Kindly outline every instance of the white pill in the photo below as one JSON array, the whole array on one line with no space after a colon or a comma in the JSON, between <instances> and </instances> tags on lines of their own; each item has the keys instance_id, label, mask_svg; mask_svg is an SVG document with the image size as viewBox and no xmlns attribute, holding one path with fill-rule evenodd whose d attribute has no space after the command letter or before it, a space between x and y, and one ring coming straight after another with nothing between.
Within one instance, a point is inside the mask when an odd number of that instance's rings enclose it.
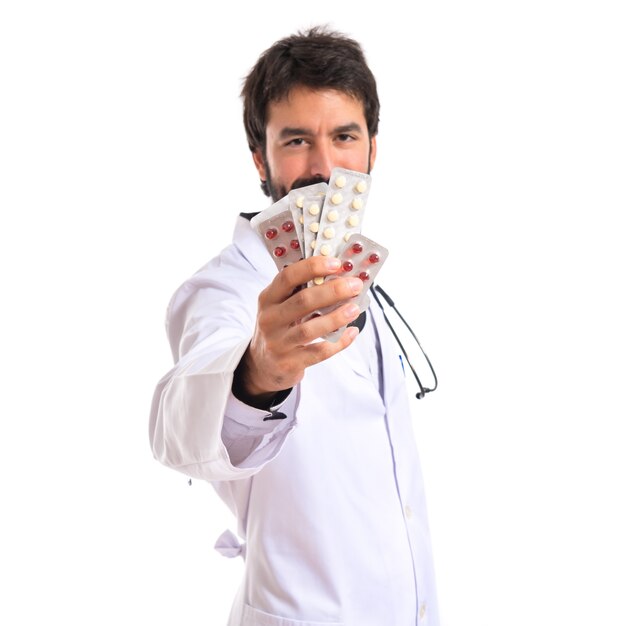
<instances>
[{"instance_id":1,"label":"white pill","mask_svg":"<svg viewBox=\"0 0 626 626\"><path fill-rule=\"evenodd\" d=\"M352 209L356 210L360 210L363 206L363 202L361 198L354 198L354 199L351 205Z\"/></svg>"},{"instance_id":2,"label":"white pill","mask_svg":"<svg viewBox=\"0 0 626 626\"><path fill-rule=\"evenodd\" d=\"M310 215L315 216L319 214L320 213L320 209L319 205L315 204L311 204L308 210Z\"/></svg>"},{"instance_id":3,"label":"white pill","mask_svg":"<svg viewBox=\"0 0 626 626\"><path fill-rule=\"evenodd\" d=\"M319 230L319 223L317 222L311 222L309 226L309 230L314 233L317 233Z\"/></svg>"},{"instance_id":4,"label":"white pill","mask_svg":"<svg viewBox=\"0 0 626 626\"><path fill-rule=\"evenodd\" d=\"M352 234L353 233L347 232L346 233L343 238L345 242L348 242Z\"/></svg>"},{"instance_id":5,"label":"white pill","mask_svg":"<svg viewBox=\"0 0 626 626\"><path fill-rule=\"evenodd\" d=\"M296 199L296 203L295 203L298 208L302 208L304 203L304 196L300 196Z\"/></svg>"},{"instance_id":6,"label":"white pill","mask_svg":"<svg viewBox=\"0 0 626 626\"><path fill-rule=\"evenodd\" d=\"M336 187L340 188L344 187L346 183L346 179L345 176L341 175L335 179L335 183Z\"/></svg>"},{"instance_id":7,"label":"white pill","mask_svg":"<svg viewBox=\"0 0 626 626\"><path fill-rule=\"evenodd\" d=\"M316 246L316 239L314 239L310 242L310 246L312 250L314 250Z\"/></svg>"},{"instance_id":8,"label":"white pill","mask_svg":"<svg viewBox=\"0 0 626 626\"><path fill-rule=\"evenodd\" d=\"M351 215L348 219L347 221L349 226L354 227L358 225L359 223L359 218L355 215Z\"/></svg>"},{"instance_id":9,"label":"white pill","mask_svg":"<svg viewBox=\"0 0 626 626\"><path fill-rule=\"evenodd\" d=\"M332 249L330 245L329 244L325 244L321 246L320 250L320 254L324 256L326 256L330 255Z\"/></svg>"},{"instance_id":10,"label":"white pill","mask_svg":"<svg viewBox=\"0 0 626 626\"><path fill-rule=\"evenodd\" d=\"M356 187L355 187L357 192L362 193L366 191L367 189L367 183L362 180L357 183Z\"/></svg>"},{"instance_id":11,"label":"white pill","mask_svg":"<svg viewBox=\"0 0 626 626\"><path fill-rule=\"evenodd\" d=\"M341 203L343 199L342 194L338 192L331 197L331 200L332 204L337 205Z\"/></svg>"},{"instance_id":12,"label":"white pill","mask_svg":"<svg viewBox=\"0 0 626 626\"><path fill-rule=\"evenodd\" d=\"M326 227L328 228L324 229L323 234L324 238L328 239L332 239L335 235L335 229L331 227Z\"/></svg>"},{"instance_id":13,"label":"white pill","mask_svg":"<svg viewBox=\"0 0 626 626\"><path fill-rule=\"evenodd\" d=\"M315 277L313 280L314 284L319 285L323 284L324 280L324 278L322 277Z\"/></svg>"},{"instance_id":14,"label":"white pill","mask_svg":"<svg viewBox=\"0 0 626 626\"><path fill-rule=\"evenodd\" d=\"M339 217L339 213L335 210L333 210L328 213L327 218L329 222L336 222Z\"/></svg>"},{"instance_id":15,"label":"white pill","mask_svg":"<svg viewBox=\"0 0 626 626\"><path fill-rule=\"evenodd\" d=\"M300 224L304 224L304 218L301 214L299 217L299 222Z\"/></svg>"}]
</instances>

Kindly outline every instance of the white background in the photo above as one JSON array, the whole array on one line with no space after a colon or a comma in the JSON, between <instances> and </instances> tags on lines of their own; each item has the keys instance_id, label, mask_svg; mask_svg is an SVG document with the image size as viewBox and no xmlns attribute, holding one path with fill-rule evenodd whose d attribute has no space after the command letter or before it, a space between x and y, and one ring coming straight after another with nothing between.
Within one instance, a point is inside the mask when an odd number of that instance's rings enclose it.
<instances>
[{"instance_id":1,"label":"white background","mask_svg":"<svg viewBox=\"0 0 626 626\"><path fill-rule=\"evenodd\" d=\"M442 610L446 626L626 624L625 456L622 423L625 417L624 236L626 143L625 24L617 1L417 2L409 13L401 2L259 2L250 6L181 1L5 2L0 7L0 171L2 316L0 620L1 624L224 624L243 565L213 553L214 539L233 522L209 486L162 467L152 459L146 432L152 389L171 364L163 327L165 306L174 288L228 242L236 213L266 207L245 142L238 94L242 79L263 49L299 28L326 21L361 41L377 78L382 102L379 151L364 231L392 249L380 278L418 333L439 374L440 390L416 404L416 428L426 480Z\"/></svg>"}]
</instances>

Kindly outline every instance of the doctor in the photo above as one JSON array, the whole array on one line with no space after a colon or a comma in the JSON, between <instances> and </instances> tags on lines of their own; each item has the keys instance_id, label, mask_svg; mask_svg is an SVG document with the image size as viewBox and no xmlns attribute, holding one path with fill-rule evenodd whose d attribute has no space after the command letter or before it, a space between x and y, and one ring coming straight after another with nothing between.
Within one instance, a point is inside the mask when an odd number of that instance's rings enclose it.
<instances>
[{"instance_id":1,"label":"doctor","mask_svg":"<svg viewBox=\"0 0 626 626\"><path fill-rule=\"evenodd\" d=\"M236 517L239 540L229 531L218 540L217 549L229 556L242 555L246 572L230 615L229 626L416 626L439 624L431 551L422 481L399 350L376 305L368 310L361 330L351 326L337 343L314 340L358 317L359 311L349 303L324 316L300 323L310 312L360 293L361 280L340 278L299 292L296 287L315 277L338 272L338 260L312 256L279 272L249 221L251 214L238 216L232 244L178 289L168 307L167 330L176 366L157 384L150 419L150 439L157 460L187 475L210 481ZM291 189L326 180L335 165L368 173L375 163L379 105L375 82L358 43L340 34L315 28L281 40L263 53L247 77L243 88L244 122L253 159L265 193L277 201Z\"/></svg>"}]
</instances>

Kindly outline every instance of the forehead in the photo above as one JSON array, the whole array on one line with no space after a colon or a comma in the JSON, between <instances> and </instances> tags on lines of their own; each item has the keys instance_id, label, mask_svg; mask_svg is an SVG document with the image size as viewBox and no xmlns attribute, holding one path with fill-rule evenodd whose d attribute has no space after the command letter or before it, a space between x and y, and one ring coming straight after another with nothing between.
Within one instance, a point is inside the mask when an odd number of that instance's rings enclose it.
<instances>
[{"instance_id":1,"label":"forehead","mask_svg":"<svg viewBox=\"0 0 626 626\"><path fill-rule=\"evenodd\" d=\"M303 125L337 121L339 123L355 122L365 124L365 116L363 104L360 100L348 93L334 89L314 89L302 86L296 86L287 95L279 100L271 102L268 104L266 127L287 124L294 124Z\"/></svg>"}]
</instances>

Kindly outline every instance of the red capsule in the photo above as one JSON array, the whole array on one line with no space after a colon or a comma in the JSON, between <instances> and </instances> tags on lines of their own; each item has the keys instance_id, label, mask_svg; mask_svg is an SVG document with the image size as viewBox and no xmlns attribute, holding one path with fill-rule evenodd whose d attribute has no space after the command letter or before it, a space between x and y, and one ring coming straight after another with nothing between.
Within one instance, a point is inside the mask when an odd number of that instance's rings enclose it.
<instances>
[{"instance_id":1,"label":"red capsule","mask_svg":"<svg viewBox=\"0 0 626 626\"><path fill-rule=\"evenodd\" d=\"M343 271L348 272L352 271L354 266L353 265L351 261L347 260L343 262L342 267Z\"/></svg>"},{"instance_id":2,"label":"red capsule","mask_svg":"<svg viewBox=\"0 0 626 626\"><path fill-rule=\"evenodd\" d=\"M358 277L364 282L366 282L370 277L368 272L364 271L363 271L359 273Z\"/></svg>"},{"instance_id":3,"label":"red capsule","mask_svg":"<svg viewBox=\"0 0 626 626\"><path fill-rule=\"evenodd\" d=\"M362 252L363 250L363 246L360 242L356 242L352 245L351 249L354 254L358 254Z\"/></svg>"},{"instance_id":4,"label":"red capsule","mask_svg":"<svg viewBox=\"0 0 626 626\"><path fill-rule=\"evenodd\" d=\"M282 247L283 246L279 246L274 249L273 254L277 257L282 257L286 252L286 248Z\"/></svg>"},{"instance_id":5,"label":"red capsule","mask_svg":"<svg viewBox=\"0 0 626 626\"><path fill-rule=\"evenodd\" d=\"M290 245L291 249L296 250L300 248L300 244L298 240L296 239L290 241Z\"/></svg>"},{"instance_id":6,"label":"red capsule","mask_svg":"<svg viewBox=\"0 0 626 626\"><path fill-rule=\"evenodd\" d=\"M292 232L294 229L294 225L292 221L288 221L284 223L283 223L281 229L285 232Z\"/></svg>"},{"instance_id":7,"label":"red capsule","mask_svg":"<svg viewBox=\"0 0 626 626\"><path fill-rule=\"evenodd\" d=\"M377 263L380 261L380 257L378 253L374 252L369 255L369 262L373 264Z\"/></svg>"},{"instance_id":8,"label":"red capsule","mask_svg":"<svg viewBox=\"0 0 626 626\"><path fill-rule=\"evenodd\" d=\"M275 228L271 228L267 230L265 234L266 238L270 240L274 239L277 235L279 231Z\"/></svg>"}]
</instances>

